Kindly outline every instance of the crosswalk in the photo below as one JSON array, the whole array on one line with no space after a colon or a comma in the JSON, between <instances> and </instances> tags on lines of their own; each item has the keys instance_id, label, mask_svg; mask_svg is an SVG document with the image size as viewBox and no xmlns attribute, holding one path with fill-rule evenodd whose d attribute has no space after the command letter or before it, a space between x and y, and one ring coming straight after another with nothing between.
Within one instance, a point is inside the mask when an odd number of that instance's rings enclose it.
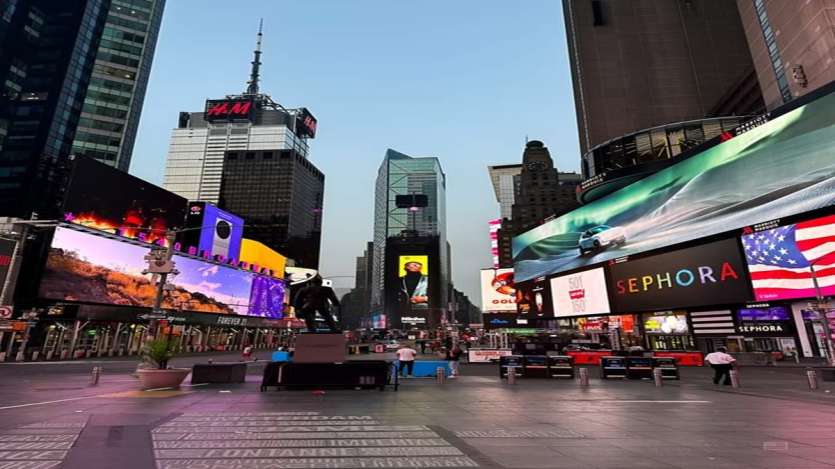
<instances>
[{"instance_id":1,"label":"crosswalk","mask_svg":"<svg viewBox=\"0 0 835 469\"><path fill-rule=\"evenodd\" d=\"M58 467L67 456L69 451L86 425L86 419L75 419L67 421L57 421L45 423L35 423L0 432L0 469L49 469Z\"/></svg>"},{"instance_id":2,"label":"crosswalk","mask_svg":"<svg viewBox=\"0 0 835 469\"><path fill-rule=\"evenodd\" d=\"M215 413L186 413L152 430L153 447L158 469L311 469L318 468L341 469L381 468L461 468L478 467L477 463L425 425L390 425L369 416L322 415L318 412L219 412Z\"/></svg>"}]
</instances>

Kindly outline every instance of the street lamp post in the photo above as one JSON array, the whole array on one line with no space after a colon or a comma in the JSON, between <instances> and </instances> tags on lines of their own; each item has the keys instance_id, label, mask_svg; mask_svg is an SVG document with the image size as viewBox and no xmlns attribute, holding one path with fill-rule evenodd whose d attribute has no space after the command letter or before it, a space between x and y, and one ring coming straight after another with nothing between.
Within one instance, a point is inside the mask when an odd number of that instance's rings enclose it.
<instances>
[{"instance_id":1,"label":"street lamp post","mask_svg":"<svg viewBox=\"0 0 835 469\"><path fill-rule=\"evenodd\" d=\"M830 327L829 326L829 319L826 311L821 308L821 305L824 300L824 297L820 288L816 273L814 266L818 261L810 263L809 267L811 272L812 279L816 294L817 303L815 309L822 318L822 327L825 335L824 339L827 350L827 361L830 366L835 366L835 348L833 344Z\"/></svg>"}]
</instances>

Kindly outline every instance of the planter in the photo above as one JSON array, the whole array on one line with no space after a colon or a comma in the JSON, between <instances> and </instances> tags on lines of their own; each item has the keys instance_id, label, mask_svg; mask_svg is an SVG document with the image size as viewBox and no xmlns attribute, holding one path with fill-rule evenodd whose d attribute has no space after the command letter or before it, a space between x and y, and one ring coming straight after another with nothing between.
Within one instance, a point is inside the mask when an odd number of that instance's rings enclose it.
<instances>
[{"instance_id":1,"label":"planter","mask_svg":"<svg viewBox=\"0 0 835 469\"><path fill-rule=\"evenodd\" d=\"M167 388L168 387L175 388L179 387L191 370L187 369L176 368L163 370L155 369L141 369L137 370L137 374L143 389Z\"/></svg>"}]
</instances>

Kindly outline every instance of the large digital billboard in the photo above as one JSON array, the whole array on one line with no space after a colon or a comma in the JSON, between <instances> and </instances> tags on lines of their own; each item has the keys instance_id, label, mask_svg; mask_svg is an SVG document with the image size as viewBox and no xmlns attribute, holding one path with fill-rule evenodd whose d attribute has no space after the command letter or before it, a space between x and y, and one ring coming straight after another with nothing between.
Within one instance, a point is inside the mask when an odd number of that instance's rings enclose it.
<instances>
[{"instance_id":1,"label":"large digital billboard","mask_svg":"<svg viewBox=\"0 0 835 469\"><path fill-rule=\"evenodd\" d=\"M732 238L685 249L681 249L638 259L612 263L609 268L613 307L615 311L630 312L747 302L751 299L750 289L745 273L743 261L736 238Z\"/></svg>"},{"instance_id":2,"label":"large digital billboard","mask_svg":"<svg viewBox=\"0 0 835 469\"><path fill-rule=\"evenodd\" d=\"M149 276L141 273L147 268L146 256L150 247L121 241L59 226L55 232L39 290L39 297L54 300L98 304L147 307L153 307L156 289ZM172 289L165 292L162 307L166 309L226 314L252 315L279 319L283 313L284 283L278 280L255 275L249 272L175 254L174 259L178 273L169 278Z\"/></svg>"},{"instance_id":3,"label":"large digital billboard","mask_svg":"<svg viewBox=\"0 0 835 469\"><path fill-rule=\"evenodd\" d=\"M514 285L512 268L507 268L503 269L485 269L481 271L482 310L486 312L493 312L516 311L516 290Z\"/></svg>"},{"instance_id":4,"label":"large digital billboard","mask_svg":"<svg viewBox=\"0 0 835 469\"><path fill-rule=\"evenodd\" d=\"M553 304L551 292L551 285L546 277L540 277L535 279L515 284L516 294L516 302L517 312L524 316L530 315L543 318L553 316Z\"/></svg>"},{"instance_id":5,"label":"large digital billboard","mask_svg":"<svg viewBox=\"0 0 835 469\"><path fill-rule=\"evenodd\" d=\"M240 260L240 255L244 223L243 219L229 212L222 210L211 204L203 202L190 202L188 206L188 210L185 222L186 229L182 234L181 238L184 250L195 247L197 256L207 252L210 257L221 256L225 259Z\"/></svg>"},{"instance_id":6,"label":"large digital billboard","mask_svg":"<svg viewBox=\"0 0 835 469\"><path fill-rule=\"evenodd\" d=\"M757 301L764 301L799 298L815 298L819 294L824 297L835 295L835 214L819 218L748 234L741 237L749 269L755 297ZM813 274L816 278L820 292L816 291Z\"/></svg>"},{"instance_id":7,"label":"large digital billboard","mask_svg":"<svg viewBox=\"0 0 835 469\"><path fill-rule=\"evenodd\" d=\"M183 226L187 203L185 198L99 162L85 157L78 157L75 161L63 208L65 222L77 224L90 228L150 243L162 243L168 230L177 229Z\"/></svg>"},{"instance_id":8,"label":"large digital billboard","mask_svg":"<svg viewBox=\"0 0 835 469\"><path fill-rule=\"evenodd\" d=\"M686 159L520 235L512 239L516 282L573 269L738 229L745 226L825 207L835 202L835 94L830 94L799 107Z\"/></svg>"},{"instance_id":9,"label":"large digital billboard","mask_svg":"<svg viewBox=\"0 0 835 469\"><path fill-rule=\"evenodd\" d=\"M560 276L551 279L551 292L553 296L554 317L586 316L591 315L606 314L611 312L608 295L604 269L601 267L593 269Z\"/></svg>"},{"instance_id":10,"label":"large digital billboard","mask_svg":"<svg viewBox=\"0 0 835 469\"><path fill-rule=\"evenodd\" d=\"M429 259L427 255L400 255L398 261L398 299L400 306L401 317L410 315L414 312L424 311L429 309L430 300L429 277Z\"/></svg>"}]
</instances>

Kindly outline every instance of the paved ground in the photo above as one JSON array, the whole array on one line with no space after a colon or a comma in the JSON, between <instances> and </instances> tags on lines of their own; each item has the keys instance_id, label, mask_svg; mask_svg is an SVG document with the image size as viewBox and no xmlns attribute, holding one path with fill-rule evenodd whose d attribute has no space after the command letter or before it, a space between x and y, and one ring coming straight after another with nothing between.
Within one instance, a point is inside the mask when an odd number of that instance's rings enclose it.
<instances>
[{"instance_id":1,"label":"paved ground","mask_svg":"<svg viewBox=\"0 0 835 469\"><path fill-rule=\"evenodd\" d=\"M464 366L464 376L440 386L430 379L407 379L399 392L329 390L321 394L308 391L258 392L260 365L253 364L246 384L187 387L177 391L141 392L131 375L134 360L104 360L105 372L99 386L89 386L90 363L0 365L0 469L83 468L153 469L445 467L533 468L835 468L835 403L833 382L809 392L802 369L742 369L742 388L737 390L711 385L706 369L685 369L682 380L657 389L651 382L593 381L587 389L572 381L520 380L514 387L497 381L494 366ZM189 357L174 363L183 366L207 357ZM236 359L238 355L214 356L216 361Z\"/></svg>"}]
</instances>

